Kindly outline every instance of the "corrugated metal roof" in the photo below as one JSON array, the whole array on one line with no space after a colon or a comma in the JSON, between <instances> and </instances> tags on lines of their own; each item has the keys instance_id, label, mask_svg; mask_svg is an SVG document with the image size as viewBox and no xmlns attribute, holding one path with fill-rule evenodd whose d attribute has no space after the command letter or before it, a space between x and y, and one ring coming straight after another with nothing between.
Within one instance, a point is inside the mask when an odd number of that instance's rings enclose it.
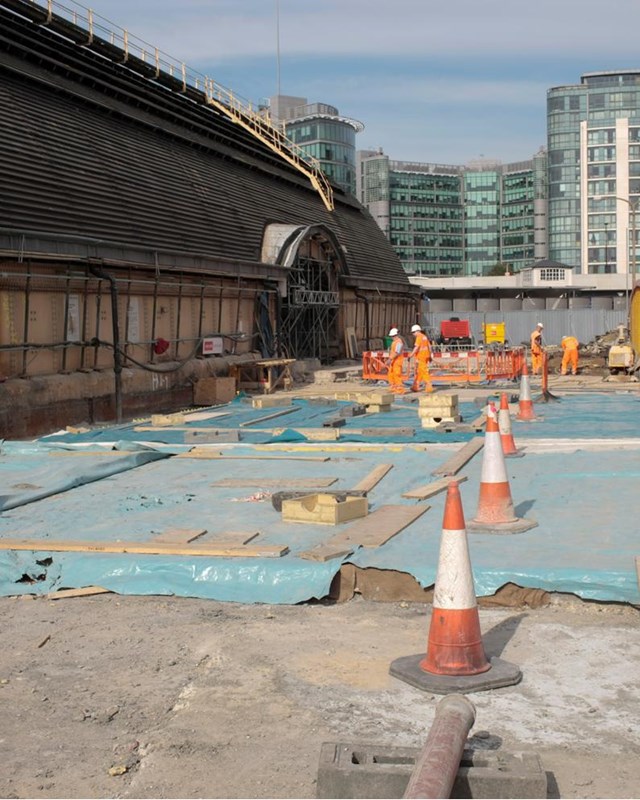
<instances>
[{"instance_id":1,"label":"corrugated metal roof","mask_svg":"<svg viewBox=\"0 0 640 800\"><path fill-rule=\"evenodd\" d=\"M277 222L299 225L323 224L332 230L344 248L351 277L410 285L395 252L369 213L355 199L335 191L336 210L329 213L303 176L254 137L211 108L201 106L7 11L0 2L0 151L2 227L99 238L121 243L200 253L229 260L259 261L264 224Z\"/></svg>"}]
</instances>

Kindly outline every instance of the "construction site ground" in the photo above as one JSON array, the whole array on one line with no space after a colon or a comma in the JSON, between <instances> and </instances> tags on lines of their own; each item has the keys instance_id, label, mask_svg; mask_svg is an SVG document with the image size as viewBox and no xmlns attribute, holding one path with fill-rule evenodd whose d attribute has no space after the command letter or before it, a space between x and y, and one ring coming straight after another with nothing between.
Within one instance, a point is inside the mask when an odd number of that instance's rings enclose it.
<instances>
[{"instance_id":1,"label":"construction site ground","mask_svg":"<svg viewBox=\"0 0 640 800\"><path fill-rule=\"evenodd\" d=\"M429 549L399 546L404 537L411 546L412 528L369 555L354 554L339 585L327 578L331 591L300 601L222 602L168 589L160 597L149 588L159 576L140 559L130 572L120 564L101 576L112 581L104 594L65 597L58 589L96 584L95 556L71 554L56 574L59 554L34 553L40 576L22 553L0 565L3 647L0 656L0 694L6 711L0 736L0 795L4 797L274 797L313 797L322 742L419 747L427 735L439 697L421 692L389 676L391 660L425 650L430 612L429 575L434 572L443 495L427 500L433 506L413 526L429 525ZM502 581L483 553L482 538L472 538L471 555L482 581L500 591L478 591L485 650L520 665L524 679L516 686L469 695L478 712L469 744L476 749L537 752L547 773L549 798L634 798L640 784L640 738L637 666L640 656L640 610L632 553L638 554L636 492L640 438L635 414L640 395L636 382L605 382L598 365L576 377L552 376L549 387L561 403L537 407L548 420L526 434L526 452L543 467L543 478L527 479L527 456L509 463L515 476L514 502L541 523L526 550L523 537L499 537L511 578ZM94 516L101 540L110 518L112 494L122 481L129 505L155 500L136 488L137 474L154 469L157 495L168 475L162 466L178 460L144 461L156 455L132 453L137 462L122 475L101 473L92 483L18 505L0 515L0 536L63 537L87 539L86 520ZM345 470L372 466L391 457L395 466L378 490L382 502L392 501L406 463L420 456L428 466L412 485L430 482L430 469L460 448L468 437L420 450L402 446L341 453ZM294 387L295 396L308 399L364 389L354 364L317 373L314 380ZM548 562L577 592L557 591L554 576L543 586L523 562L523 583L516 581L518 553ZM18 492L35 492L31 473L10 474L12 458L5 457L3 480ZM494 387L454 388L467 409L478 409ZM463 488L467 518L474 514L480 453ZM242 528L251 512L258 528L267 508L260 502L237 505ZM252 583L251 572L227 570L227 581ZM559 480L570 462L572 479L557 497ZM598 423L599 407L621 416ZM572 405L576 414L579 443L572 441ZM205 584L211 576L192 571L192 581ZM251 467L273 476L274 463ZM181 522L176 505L167 504L176 526ZM125 520L136 520L137 509L125 507ZM405 559L429 561L404 570ZM208 480L204 463L190 462ZM53 523L62 508L67 522ZM322 452L307 444L307 454Z\"/></svg>"}]
</instances>

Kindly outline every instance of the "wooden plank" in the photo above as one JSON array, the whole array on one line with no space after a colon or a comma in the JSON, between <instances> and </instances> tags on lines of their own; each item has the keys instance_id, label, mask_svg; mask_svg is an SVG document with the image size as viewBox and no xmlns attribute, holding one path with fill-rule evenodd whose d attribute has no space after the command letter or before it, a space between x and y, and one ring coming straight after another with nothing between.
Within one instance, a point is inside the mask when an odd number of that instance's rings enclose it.
<instances>
[{"instance_id":1,"label":"wooden plank","mask_svg":"<svg viewBox=\"0 0 640 800\"><path fill-rule=\"evenodd\" d=\"M335 547L347 545L369 547L379 547L410 525L431 507L427 505L385 505L360 520L350 525L341 532L328 540L326 544Z\"/></svg>"},{"instance_id":2,"label":"wooden plank","mask_svg":"<svg viewBox=\"0 0 640 800\"><path fill-rule=\"evenodd\" d=\"M200 421L203 421L209 419L227 417L231 415L230 411L220 412L222 411L214 412L199 411L197 412L193 412L185 413L185 423Z\"/></svg>"},{"instance_id":3,"label":"wooden plank","mask_svg":"<svg viewBox=\"0 0 640 800\"><path fill-rule=\"evenodd\" d=\"M173 431L184 432L211 433L212 431L223 430L234 430L232 429L219 429L212 426L204 427L180 425L164 426L154 426L140 425L133 428L134 432L148 432L153 431L157 432L166 431L175 432Z\"/></svg>"},{"instance_id":4,"label":"wooden plank","mask_svg":"<svg viewBox=\"0 0 640 800\"><path fill-rule=\"evenodd\" d=\"M288 547L278 545L236 546L226 547L213 542L209 544L166 544L151 542L116 542L94 541L0 539L0 550L23 550L49 552L125 553L157 555L203 556L216 557L280 557L288 552Z\"/></svg>"},{"instance_id":5,"label":"wooden plank","mask_svg":"<svg viewBox=\"0 0 640 800\"><path fill-rule=\"evenodd\" d=\"M239 424L239 427L247 427L268 421L268 420L299 411L301 407L295 406L279 410L279 411L268 414L252 420L243 422Z\"/></svg>"},{"instance_id":6,"label":"wooden plank","mask_svg":"<svg viewBox=\"0 0 640 800\"><path fill-rule=\"evenodd\" d=\"M484 445L484 437L475 437L468 442L453 456L431 473L435 476L451 476L456 474Z\"/></svg>"},{"instance_id":7,"label":"wooden plank","mask_svg":"<svg viewBox=\"0 0 640 800\"><path fill-rule=\"evenodd\" d=\"M282 461L289 460L302 461L325 462L329 461L330 457L326 456L324 457L320 456L316 457L310 456L280 456L258 455L234 455L224 454L219 451L200 450L199 448L193 448L191 451L177 454L172 458L185 458L208 459L229 460L233 459L238 460L278 460Z\"/></svg>"},{"instance_id":8,"label":"wooden plank","mask_svg":"<svg viewBox=\"0 0 640 800\"><path fill-rule=\"evenodd\" d=\"M450 477L446 477L433 482L410 490L402 494L403 498L422 500L426 499L446 490L449 484L454 478ZM465 476L461 476L454 479L459 483L465 482L469 479Z\"/></svg>"},{"instance_id":9,"label":"wooden plank","mask_svg":"<svg viewBox=\"0 0 640 800\"><path fill-rule=\"evenodd\" d=\"M244 488L253 487L278 487L284 485L293 488L323 488L328 487L335 483L338 479L334 477L324 478L300 478L294 479L285 477L275 478L264 478L256 477L254 478L228 478L212 483L211 486L216 487Z\"/></svg>"},{"instance_id":10,"label":"wooden plank","mask_svg":"<svg viewBox=\"0 0 640 800\"><path fill-rule=\"evenodd\" d=\"M636 568L637 576L637 580L639 588L640 590L640 556L636 556L635 559Z\"/></svg>"},{"instance_id":11,"label":"wooden plank","mask_svg":"<svg viewBox=\"0 0 640 800\"><path fill-rule=\"evenodd\" d=\"M325 562L334 558L339 558L349 555L353 552L353 548L347 545L339 546L333 546L327 543L323 543L309 550L295 554L301 558L321 562Z\"/></svg>"},{"instance_id":12,"label":"wooden plank","mask_svg":"<svg viewBox=\"0 0 640 800\"><path fill-rule=\"evenodd\" d=\"M157 543L186 544L202 536L207 533L207 529L170 528L165 531L160 532L154 535L153 542Z\"/></svg>"},{"instance_id":13,"label":"wooden plank","mask_svg":"<svg viewBox=\"0 0 640 800\"><path fill-rule=\"evenodd\" d=\"M45 599L51 600L55 600L78 597L91 596L106 593L113 593L109 590L98 586L87 586L89 587L76 588L61 590L44 595Z\"/></svg>"},{"instance_id":14,"label":"wooden plank","mask_svg":"<svg viewBox=\"0 0 640 800\"><path fill-rule=\"evenodd\" d=\"M374 469L364 478L353 487L354 490L360 490L368 492L378 484L393 467L393 464L386 463L378 466Z\"/></svg>"}]
</instances>

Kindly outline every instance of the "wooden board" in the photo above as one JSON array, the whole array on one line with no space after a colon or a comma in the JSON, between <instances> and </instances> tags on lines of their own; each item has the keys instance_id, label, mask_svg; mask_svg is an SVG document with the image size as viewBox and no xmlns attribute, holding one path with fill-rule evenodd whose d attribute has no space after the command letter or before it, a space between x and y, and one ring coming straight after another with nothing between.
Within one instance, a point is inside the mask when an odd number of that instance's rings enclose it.
<instances>
[{"instance_id":1,"label":"wooden board","mask_svg":"<svg viewBox=\"0 0 640 800\"><path fill-rule=\"evenodd\" d=\"M456 474L484 445L484 437L475 437L468 442L453 456L431 473L435 476L451 476Z\"/></svg>"},{"instance_id":2,"label":"wooden board","mask_svg":"<svg viewBox=\"0 0 640 800\"><path fill-rule=\"evenodd\" d=\"M320 562L325 562L334 558L339 558L350 555L353 551L353 548L347 545L339 546L333 546L327 543L323 543L309 550L295 554L299 557L308 560L312 560Z\"/></svg>"},{"instance_id":3,"label":"wooden board","mask_svg":"<svg viewBox=\"0 0 640 800\"><path fill-rule=\"evenodd\" d=\"M44 595L45 599L52 600L56 600L69 598L91 596L106 593L111 593L111 590L96 586L90 586L86 587L61 590Z\"/></svg>"},{"instance_id":4,"label":"wooden board","mask_svg":"<svg viewBox=\"0 0 640 800\"><path fill-rule=\"evenodd\" d=\"M247 427L268 421L268 420L299 411L301 407L296 405L295 407L291 407L268 414L252 420L243 422L239 424L239 427Z\"/></svg>"},{"instance_id":5,"label":"wooden board","mask_svg":"<svg viewBox=\"0 0 640 800\"><path fill-rule=\"evenodd\" d=\"M206 529L171 528L155 534L152 541L156 543L186 544L202 536L207 533Z\"/></svg>"},{"instance_id":6,"label":"wooden board","mask_svg":"<svg viewBox=\"0 0 640 800\"><path fill-rule=\"evenodd\" d=\"M185 458L229 460L233 459L254 460L297 460L302 461L325 462L329 461L331 457L296 456L243 455L228 455L218 451L210 451L206 449L193 448L191 451L177 454L172 458Z\"/></svg>"},{"instance_id":7,"label":"wooden board","mask_svg":"<svg viewBox=\"0 0 640 800\"><path fill-rule=\"evenodd\" d=\"M364 478L351 488L355 490L369 491L377 485L393 467L395 465L386 463L379 465Z\"/></svg>"},{"instance_id":8,"label":"wooden board","mask_svg":"<svg viewBox=\"0 0 640 800\"><path fill-rule=\"evenodd\" d=\"M136 432L160 432L164 431L169 432L182 432L211 433L220 430L228 431L234 429L219 429L212 426L204 427L200 427L193 425L186 426L181 424L182 425L158 426L139 425L132 429Z\"/></svg>"},{"instance_id":9,"label":"wooden board","mask_svg":"<svg viewBox=\"0 0 640 800\"><path fill-rule=\"evenodd\" d=\"M218 418L230 416L231 412L220 412L222 411L214 412L198 411L200 412L195 412L185 413L185 422L191 422L202 421L214 418Z\"/></svg>"},{"instance_id":10,"label":"wooden board","mask_svg":"<svg viewBox=\"0 0 640 800\"><path fill-rule=\"evenodd\" d=\"M450 477L446 477L420 487L417 487L402 494L403 498L422 500L426 499L446 490L449 484L454 478ZM454 479L459 483L465 482L469 479L465 476L461 476Z\"/></svg>"},{"instance_id":11,"label":"wooden board","mask_svg":"<svg viewBox=\"0 0 640 800\"><path fill-rule=\"evenodd\" d=\"M410 525L431 507L427 505L385 505L360 520L350 525L341 532L328 540L326 544L334 547L347 545L369 547L379 547Z\"/></svg>"},{"instance_id":12,"label":"wooden board","mask_svg":"<svg viewBox=\"0 0 640 800\"><path fill-rule=\"evenodd\" d=\"M284 485L290 488L326 488L337 482L338 478L301 478L295 479L283 477L281 478L264 478L256 477L254 478L226 478L211 484L212 487L244 488L253 487L280 487Z\"/></svg>"},{"instance_id":13,"label":"wooden board","mask_svg":"<svg viewBox=\"0 0 640 800\"><path fill-rule=\"evenodd\" d=\"M5 539L0 541L0 550L23 550L47 552L125 553L157 555L203 556L216 557L280 557L288 552L288 547L279 545L233 546L228 547L212 542L208 544L168 544L149 542L121 542L54 540L37 540Z\"/></svg>"}]
</instances>

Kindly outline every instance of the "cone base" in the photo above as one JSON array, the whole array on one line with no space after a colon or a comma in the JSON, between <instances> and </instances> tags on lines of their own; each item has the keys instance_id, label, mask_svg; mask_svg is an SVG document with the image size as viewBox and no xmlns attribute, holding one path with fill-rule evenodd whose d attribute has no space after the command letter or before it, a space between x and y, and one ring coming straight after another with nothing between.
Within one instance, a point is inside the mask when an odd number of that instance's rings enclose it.
<instances>
[{"instance_id":1,"label":"cone base","mask_svg":"<svg viewBox=\"0 0 640 800\"><path fill-rule=\"evenodd\" d=\"M515 534L524 532L538 526L538 522L534 520L525 518L516 518L515 520L502 523L490 523L473 520L466 522L466 528L468 532L479 532L499 534Z\"/></svg>"},{"instance_id":2,"label":"cone base","mask_svg":"<svg viewBox=\"0 0 640 800\"><path fill-rule=\"evenodd\" d=\"M544 417L537 416L533 417L521 417L517 414L514 419L519 422L542 422L544 421Z\"/></svg>"},{"instance_id":3,"label":"cone base","mask_svg":"<svg viewBox=\"0 0 640 800\"><path fill-rule=\"evenodd\" d=\"M519 666L495 657L490 659L490 669L484 673L468 676L446 676L433 674L423 670L419 665L424 658L424 654L400 657L392 662L389 669L391 675L420 690L437 694L464 693L477 692L518 684L522 678L522 673Z\"/></svg>"},{"instance_id":4,"label":"cone base","mask_svg":"<svg viewBox=\"0 0 640 800\"><path fill-rule=\"evenodd\" d=\"M504 457L507 458L519 458L524 457L525 453L522 449L516 449L516 451L512 453L504 453Z\"/></svg>"}]
</instances>

